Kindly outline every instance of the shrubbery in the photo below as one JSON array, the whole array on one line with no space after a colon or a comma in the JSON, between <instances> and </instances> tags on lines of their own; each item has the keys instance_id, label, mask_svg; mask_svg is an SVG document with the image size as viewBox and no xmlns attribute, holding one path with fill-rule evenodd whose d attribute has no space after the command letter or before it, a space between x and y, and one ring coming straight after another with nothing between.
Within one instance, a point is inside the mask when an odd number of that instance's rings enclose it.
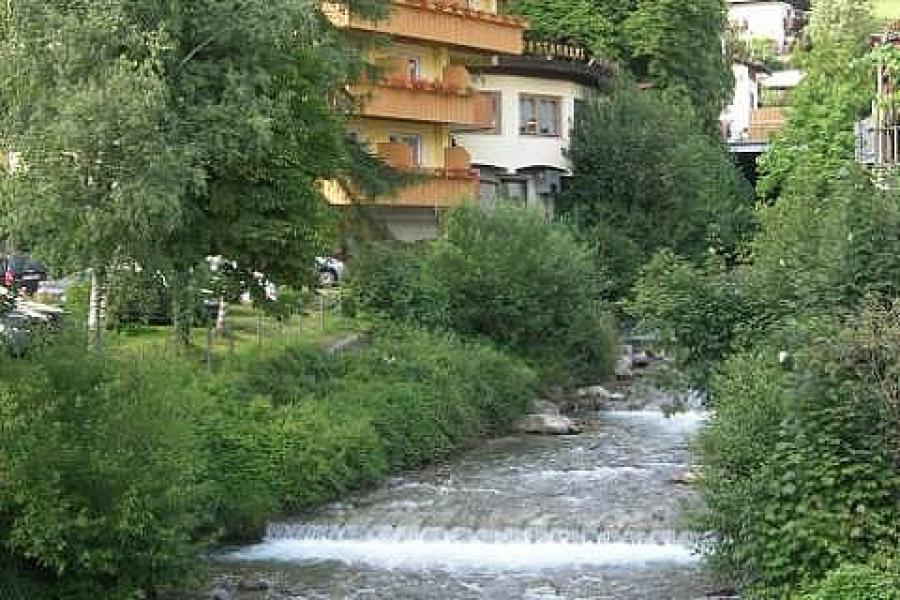
<instances>
[{"instance_id":1,"label":"shrubbery","mask_svg":"<svg viewBox=\"0 0 900 600\"><path fill-rule=\"evenodd\" d=\"M217 539L253 535L275 512L305 510L355 488L375 483L391 470L423 465L483 436L504 429L534 398L537 378L526 365L482 343L462 341L453 335L402 327L376 331L372 345L355 352L329 357L304 347L269 350L241 369L209 376L187 364L148 354L139 362L86 354L84 339L65 339L5 368L0 397L0 541L0 555L9 554L0 575L35 598L45 582L55 598L133 598L136 590L149 592L185 581L201 545Z\"/></svg>"},{"instance_id":2,"label":"shrubbery","mask_svg":"<svg viewBox=\"0 0 900 600\"><path fill-rule=\"evenodd\" d=\"M362 306L381 311L390 317L469 336L483 337L529 360L548 381L599 379L611 372L615 340L614 328L601 299L606 279L597 268L591 249L578 242L566 224L548 222L533 210L508 205L489 212L469 207L450 212L444 223L444 238L427 247L403 247L373 246L353 266L355 292Z\"/></svg>"},{"instance_id":3,"label":"shrubbery","mask_svg":"<svg viewBox=\"0 0 900 600\"><path fill-rule=\"evenodd\" d=\"M803 596L803 600L843 600L854 599L877 600L900 600L900 565L896 561L887 565L887 570L882 566L862 564L851 564L845 565L829 573L822 582L814 586L810 592Z\"/></svg>"},{"instance_id":4,"label":"shrubbery","mask_svg":"<svg viewBox=\"0 0 900 600\"><path fill-rule=\"evenodd\" d=\"M190 571L195 551L194 534L207 517L206 465L197 423L202 395L190 370L164 359L140 362L105 360L84 351L84 344L61 342L36 351L29 360L4 362L3 388L0 392L0 521L5 550L53 578L54 597L78 597L130 598L135 589L150 589L179 579Z\"/></svg>"},{"instance_id":5,"label":"shrubbery","mask_svg":"<svg viewBox=\"0 0 900 600\"><path fill-rule=\"evenodd\" d=\"M890 408L896 401L899 346L879 346L874 353L859 324L879 322L879 332L897 328L896 314L875 308L846 328L825 318L807 323L802 338L780 335L753 352L734 355L712 385L711 394L716 414L700 438L705 469L703 492L709 509L702 525L719 533L711 548L715 563L742 584L750 597L786 597L846 562L862 564L881 551L888 551L900 544L900 473L892 439L898 426ZM789 348L790 360L780 365L777 348Z\"/></svg>"}]
</instances>

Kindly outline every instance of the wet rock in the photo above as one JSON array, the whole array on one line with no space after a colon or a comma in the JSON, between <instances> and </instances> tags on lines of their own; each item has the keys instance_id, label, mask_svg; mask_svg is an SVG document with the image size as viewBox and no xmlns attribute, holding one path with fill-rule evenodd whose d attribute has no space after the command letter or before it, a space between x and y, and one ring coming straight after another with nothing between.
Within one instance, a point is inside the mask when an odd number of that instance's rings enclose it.
<instances>
[{"instance_id":1,"label":"wet rock","mask_svg":"<svg viewBox=\"0 0 900 600\"><path fill-rule=\"evenodd\" d=\"M634 367L643 368L648 367L651 363L653 359L651 355L646 352L641 351L630 356Z\"/></svg>"},{"instance_id":2,"label":"wet rock","mask_svg":"<svg viewBox=\"0 0 900 600\"><path fill-rule=\"evenodd\" d=\"M579 398L590 398L601 401L611 401L616 402L625 400L626 396L622 393L609 391L603 386L598 385L580 388L575 392Z\"/></svg>"},{"instance_id":3,"label":"wet rock","mask_svg":"<svg viewBox=\"0 0 900 600\"><path fill-rule=\"evenodd\" d=\"M699 475L693 471L689 470L678 475L670 480L670 482L675 484L682 485L692 485L696 484L699 480Z\"/></svg>"},{"instance_id":4,"label":"wet rock","mask_svg":"<svg viewBox=\"0 0 900 600\"><path fill-rule=\"evenodd\" d=\"M584 429L571 419L567 417L559 415L541 414L530 414L520 419L516 426L516 430L525 433L543 435L567 435L581 433Z\"/></svg>"},{"instance_id":5,"label":"wet rock","mask_svg":"<svg viewBox=\"0 0 900 600\"><path fill-rule=\"evenodd\" d=\"M209 593L208 598L210 600L238 600L238 597L235 591L226 587L220 586L215 588Z\"/></svg>"},{"instance_id":6,"label":"wet rock","mask_svg":"<svg viewBox=\"0 0 900 600\"><path fill-rule=\"evenodd\" d=\"M615 374L618 379L623 380L631 379L634 375L633 370L633 363L630 356L622 356L617 362L615 368Z\"/></svg>"},{"instance_id":7,"label":"wet rock","mask_svg":"<svg viewBox=\"0 0 900 600\"><path fill-rule=\"evenodd\" d=\"M238 590L243 591L264 591L269 590L272 586L270 581L263 577L259 576L245 576L238 583Z\"/></svg>"},{"instance_id":8,"label":"wet rock","mask_svg":"<svg viewBox=\"0 0 900 600\"><path fill-rule=\"evenodd\" d=\"M560 409L558 405L548 400L539 399L534 402L532 410L537 414L556 415L560 415Z\"/></svg>"}]
</instances>

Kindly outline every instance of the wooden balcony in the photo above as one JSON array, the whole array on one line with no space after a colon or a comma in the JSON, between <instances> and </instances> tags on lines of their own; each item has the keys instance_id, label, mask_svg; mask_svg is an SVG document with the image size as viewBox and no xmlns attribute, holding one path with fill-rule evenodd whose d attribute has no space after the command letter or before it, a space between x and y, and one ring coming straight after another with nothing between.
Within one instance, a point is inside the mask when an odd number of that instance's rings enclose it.
<instances>
[{"instance_id":1,"label":"wooden balcony","mask_svg":"<svg viewBox=\"0 0 900 600\"><path fill-rule=\"evenodd\" d=\"M523 33L526 23L523 19L469 8L467 0L392 0L390 16L378 21L371 21L350 15L345 4L338 2L325 2L322 9L337 26L361 31L386 34L405 40L453 46L488 53L521 54L523 47Z\"/></svg>"},{"instance_id":2,"label":"wooden balcony","mask_svg":"<svg viewBox=\"0 0 900 600\"><path fill-rule=\"evenodd\" d=\"M396 206L442 208L452 207L468 202L473 202L479 197L479 178L477 170L472 169L469 153L463 148L457 147L445 148L444 167L438 168L417 168L412 166L412 154L410 148L403 143L393 142L377 143L377 154L392 167L418 175L417 180L397 190L393 194L368 199L364 201L379 206ZM332 205L349 205L352 201L352 194L337 182L329 181L324 183L324 193Z\"/></svg>"},{"instance_id":3,"label":"wooden balcony","mask_svg":"<svg viewBox=\"0 0 900 600\"><path fill-rule=\"evenodd\" d=\"M450 175L438 173L433 174L428 180L404 187L388 197L381 197L374 199L373 203L383 206L409 206L443 208L454 207L469 202L473 202L478 198L479 188L479 182L477 178Z\"/></svg>"},{"instance_id":4,"label":"wooden balcony","mask_svg":"<svg viewBox=\"0 0 900 600\"><path fill-rule=\"evenodd\" d=\"M360 114L366 117L432 123L449 124L461 129L485 129L491 127L491 107L487 105L488 100L469 86L468 72L462 67L455 66L446 68L442 80L434 82L404 78L400 76L391 76L379 83L360 83L353 86L352 92L362 103Z\"/></svg>"},{"instance_id":5,"label":"wooden balcony","mask_svg":"<svg viewBox=\"0 0 900 600\"><path fill-rule=\"evenodd\" d=\"M780 107L768 107L752 110L750 116L750 124L748 134L748 141L753 142L768 142L783 125L785 121L784 109Z\"/></svg>"}]
</instances>

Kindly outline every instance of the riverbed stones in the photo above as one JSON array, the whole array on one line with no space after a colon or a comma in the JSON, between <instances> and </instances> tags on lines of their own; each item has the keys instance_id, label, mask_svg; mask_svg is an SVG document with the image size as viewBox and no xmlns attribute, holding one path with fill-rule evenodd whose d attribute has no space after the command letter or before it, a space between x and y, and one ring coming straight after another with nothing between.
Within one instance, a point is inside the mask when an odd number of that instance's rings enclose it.
<instances>
[{"instance_id":1,"label":"riverbed stones","mask_svg":"<svg viewBox=\"0 0 900 600\"><path fill-rule=\"evenodd\" d=\"M628 380L632 379L634 375L633 368L633 364L630 354L619 358L615 366L615 374L618 380Z\"/></svg>"},{"instance_id":2,"label":"riverbed stones","mask_svg":"<svg viewBox=\"0 0 900 600\"><path fill-rule=\"evenodd\" d=\"M557 404L548 400L541 399L534 401L532 409L533 413L537 414L556 415L560 415L560 409Z\"/></svg>"},{"instance_id":3,"label":"riverbed stones","mask_svg":"<svg viewBox=\"0 0 900 600\"><path fill-rule=\"evenodd\" d=\"M516 426L516 430L523 433L539 435L569 435L581 433L584 429L574 421L566 416L549 414L529 414L519 420Z\"/></svg>"},{"instance_id":4,"label":"riverbed stones","mask_svg":"<svg viewBox=\"0 0 900 600\"><path fill-rule=\"evenodd\" d=\"M677 475L670 480L670 482L679 485L695 485L699 480L699 475L695 472L691 470L688 470L678 475Z\"/></svg>"},{"instance_id":5,"label":"riverbed stones","mask_svg":"<svg viewBox=\"0 0 900 600\"><path fill-rule=\"evenodd\" d=\"M579 398L593 399L602 402L613 402L624 401L626 398L625 394L618 392L612 392L600 385L597 385L580 388L575 392Z\"/></svg>"},{"instance_id":6,"label":"riverbed stones","mask_svg":"<svg viewBox=\"0 0 900 600\"><path fill-rule=\"evenodd\" d=\"M237 586L239 591L264 591L269 590L272 586L271 582L267 579L261 576L255 575L247 576L241 578Z\"/></svg>"}]
</instances>

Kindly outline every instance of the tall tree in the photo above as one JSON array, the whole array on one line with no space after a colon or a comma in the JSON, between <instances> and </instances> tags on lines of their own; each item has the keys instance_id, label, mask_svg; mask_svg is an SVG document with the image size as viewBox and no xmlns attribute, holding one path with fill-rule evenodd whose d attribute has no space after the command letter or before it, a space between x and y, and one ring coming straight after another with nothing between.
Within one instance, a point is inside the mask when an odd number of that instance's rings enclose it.
<instances>
[{"instance_id":1,"label":"tall tree","mask_svg":"<svg viewBox=\"0 0 900 600\"><path fill-rule=\"evenodd\" d=\"M584 112L584 119L574 131L570 151L574 174L570 187L560 200L561 208L598 242L602 259L609 267L613 283L612 295L617 298L627 293L639 268L657 249L668 248L684 256L701 261L711 251L731 257L740 243L752 228L751 208L752 190L731 161L722 145L700 131L696 124L696 116L688 103L658 91L643 91L631 84L621 83L610 97L594 101Z\"/></svg>"},{"instance_id":2,"label":"tall tree","mask_svg":"<svg viewBox=\"0 0 900 600\"><path fill-rule=\"evenodd\" d=\"M312 256L330 246L334 220L319 186L323 178L351 176L357 162L344 139L341 107L353 108L343 97L345 83L361 67L358 54L311 0L201 0L185 3L162 0L55 1L7 3L3 13L2 63L3 143L21 153L24 169L5 184L3 230L28 241L42 252L99 272L117 257L170 271L180 303L175 318L187 326L190 270L208 255L225 255L246 273L261 271L271 278L296 278L310 269ZM384 9L385 0L351 0L346 7L374 16Z\"/></svg>"},{"instance_id":3,"label":"tall tree","mask_svg":"<svg viewBox=\"0 0 900 600\"><path fill-rule=\"evenodd\" d=\"M721 44L727 23L724 0L696 0L686 3L680 0L519 0L514 5L515 10L530 19L533 36L567 41L585 46L598 56L621 62L637 79L650 82L659 88L677 92L690 100L705 126L712 130L733 89L732 74Z\"/></svg>"},{"instance_id":4,"label":"tall tree","mask_svg":"<svg viewBox=\"0 0 900 600\"><path fill-rule=\"evenodd\" d=\"M793 184L813 185L822 193L835 173L841 170L842 165L851 165L855 160L854 124L870 111L874 78L871 62L863 60L868 50L867 40L873 24L868 0L814 0L808 35L809 49L798 56L797 60L806 73L804 79L792 95L788 121L760 161L761 178L758 189L763 196L773 198L783 193L791 193ZM798 193L806 193L806 189L797 189Z\"/></svg>"},{"instance_id":5,"label":"tall tree","mask_svg":"<svg viewBox=\"0 0 900 600\"><path fill-rule=\"evenodd\" d=\"M7 149L18 152L22 167L2 180L0 229L5 236L30 245L57 264L93 268L94 286L91 321L98 323L104 271L118 255L147 261L155 254L158 241L177 227L181 216L180 198L187 183L199 179L186 150L175 144L168 109L169 93L158 71L163 50L159 31L135 31L120 2L8 2L3 8L0 36L0 138Z\"/></svg>"}]
</instances>

